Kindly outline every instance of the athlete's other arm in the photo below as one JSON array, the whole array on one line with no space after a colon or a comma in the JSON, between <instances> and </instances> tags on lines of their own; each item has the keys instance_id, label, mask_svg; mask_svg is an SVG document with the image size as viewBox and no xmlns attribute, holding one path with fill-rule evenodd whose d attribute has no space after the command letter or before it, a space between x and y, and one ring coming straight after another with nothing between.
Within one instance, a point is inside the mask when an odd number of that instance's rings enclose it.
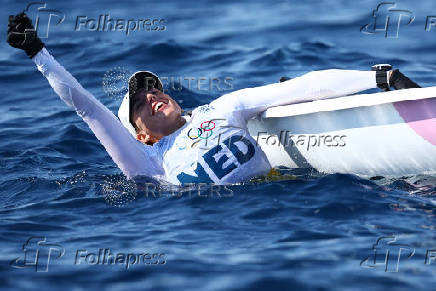
<instances>
[{"instance_id":1,"label":"athlete's other arm","mask_svg":"<svg viewBox=\"0 0 436 291\"><path fill-rule=\"evenodd\" d=\"M24 32L16 29L18 23L24 23L25 26L33 28L30 20L25 14L21 14L12 19L10 17L10 27L8 33L8 42L13 46L24 50L30 58L34 61L38 68L47 79L53 89L61 98L66 103L78 113L88 125L117 165L128 178L139 175L156 176L164 175L161 168L157 163L156 159L153 155L157 156L153 147L144 145L137 141L132 136L111 111L101 103L89 92L82 87L75 78L58 63L48 52L33 30L33 36L26 36ZM26 44L26 41L32 38L39 43L32 42ZM146 152L143 147L148 147ZM20 41L20 37L25 38Z\"/></svg>"},{"instance_id":2,"label":"athlete's other arm","mask_svg":"<svg viewBox=\"0 0 436 291\"><path fill-rule=\"evenodd\" d=\"M242 89L222 96L211 103L215 108L226 111L230 110L240 112L246 120L265 110L270 107L337 97L345 96L373 88L377 88L376 79L376 72L372 71L342 70L333 69L328 70L314 71L293 79L283 82L252 88Z\"/></svg>"}]
</instances>

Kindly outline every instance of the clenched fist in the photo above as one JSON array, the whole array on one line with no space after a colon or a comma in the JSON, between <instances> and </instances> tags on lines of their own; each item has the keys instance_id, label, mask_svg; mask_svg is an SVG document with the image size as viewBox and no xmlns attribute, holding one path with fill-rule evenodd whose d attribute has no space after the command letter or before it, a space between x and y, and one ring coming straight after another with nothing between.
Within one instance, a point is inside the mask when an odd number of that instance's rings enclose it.
<instances>
[{"instance_id":1,"label":"clenched fist","mask_svg":"<svg viewBox=\"0 0 436 291\"><path fill-rule=\"evenodd\" d=\"M37 35L36 31L33 26L30 18L23 12L15 16L11 15L10 14L7 35L7 41L12 47L24 50L29 57L32 58L44 47L44 44Z\"/></svg>"}]
</instances>

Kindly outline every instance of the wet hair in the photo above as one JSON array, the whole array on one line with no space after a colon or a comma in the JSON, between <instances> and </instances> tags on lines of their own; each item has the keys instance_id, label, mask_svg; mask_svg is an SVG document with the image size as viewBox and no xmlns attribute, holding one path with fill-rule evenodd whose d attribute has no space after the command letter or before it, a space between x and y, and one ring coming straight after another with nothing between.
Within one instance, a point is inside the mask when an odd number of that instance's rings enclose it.
<instances>
[{"instance_id":1,"label":"wet hair","mask_svg":"<svg viewBox=\"0 0 436 291\"><path fill-rule=\"evenodd\" d=\"M129 120L137 133L139 130L139 129L136 125L136 124L133 120L133 108L136 103L142 97L144 97L144 93L145 93L148 91L144 88L140 88L138 91L133 94L132 95L129 101L130 101L129 108Z\"/></svg>"}]
</instances>

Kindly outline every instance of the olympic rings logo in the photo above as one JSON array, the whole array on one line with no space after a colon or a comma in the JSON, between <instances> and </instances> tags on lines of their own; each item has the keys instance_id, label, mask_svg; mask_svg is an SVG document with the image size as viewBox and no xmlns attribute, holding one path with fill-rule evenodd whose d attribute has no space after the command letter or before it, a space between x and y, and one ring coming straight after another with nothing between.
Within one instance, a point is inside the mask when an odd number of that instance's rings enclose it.
<instances>
[{"instance_id":1,"label":"olympic rings logo","mask_svg":"<svg viewBox=\"0 0 436 291\"><path fill-rule=\"evenodd\" d=\"M189 144L191 148L192 148L198 145L198 143L202 140L206 140L210 138L213 134L213 130L217 127L215 122L211 120L207 120L207 121L202 122L199 128L190 128L186 135L178 144L179 149L181 150L186 149Z\"/></svg>"},{"instance_id":2,"label":"olympic rings logo","mask_svg":"<svg viewBox=\"0 0 436 291\"><path fill-rule=\"evenodd\" d=\"M215 122L210 120L211 121L205 121L201 123L200 128L197 128L197 132L193 134L192 135L192 130L194 130L194 128L190 128L190 129L187 134L188 138L192 139L190 140L204 139L204 140L209 138L213 133L213 128L214 130L216 126Z\"/></svg>"}]
</instances>

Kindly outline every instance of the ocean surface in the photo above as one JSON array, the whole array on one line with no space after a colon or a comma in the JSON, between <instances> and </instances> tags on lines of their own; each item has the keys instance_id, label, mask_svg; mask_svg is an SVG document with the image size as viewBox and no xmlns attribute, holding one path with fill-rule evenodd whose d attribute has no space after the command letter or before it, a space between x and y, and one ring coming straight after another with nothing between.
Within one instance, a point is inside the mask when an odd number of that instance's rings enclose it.
<instances>
[{"instance_id":1,"label":"ocean surface","mask_svg":"<svg viewBox=\"0 0 436 291\"><path fill-rule=\"evenodd\" d=\"M193 290L419 290L431 290L436 282L436 265L435 218L436 176L426 175L364 178L349 174L314 174L309 171L282 170L286 174L280 179L257 179L247 183L214 189L204 186L174 189L149 189L126 179L81 119L63 103L24 53L8 46L6 39L7 16L22 11L30 2L5 0L0 11L0 31L4 41L0 43L1 92L0 117L0 290L84 290L97 289L124 290L128 288L162 290L186 289ZM380 1L260 1L85 1L51 1L30 5L28 15L40 18L38 31L50 52L97 98L115 113L118 108L128 74L138 70L151 70L166 78L169 92L185 109L192 109L234 90L277 82L281 76L295 77L310 71L331 68L368 70L375 63L391 63L423 86L436 85L436 28L426 16L436 15L436 1L397 1L395 10L403 10L399 28L393 23L385 30L363 33L360 27L374 22L373 13ZM97 24L103 18L119 21L119 30L113 31ZM48 16L54 13L47 31ZM145 28L138 23L149 19ZM130 19L131 30L124 29ZM390 252L386 262L385 255L388 248Z\"/></svg>"}]
</instances>

